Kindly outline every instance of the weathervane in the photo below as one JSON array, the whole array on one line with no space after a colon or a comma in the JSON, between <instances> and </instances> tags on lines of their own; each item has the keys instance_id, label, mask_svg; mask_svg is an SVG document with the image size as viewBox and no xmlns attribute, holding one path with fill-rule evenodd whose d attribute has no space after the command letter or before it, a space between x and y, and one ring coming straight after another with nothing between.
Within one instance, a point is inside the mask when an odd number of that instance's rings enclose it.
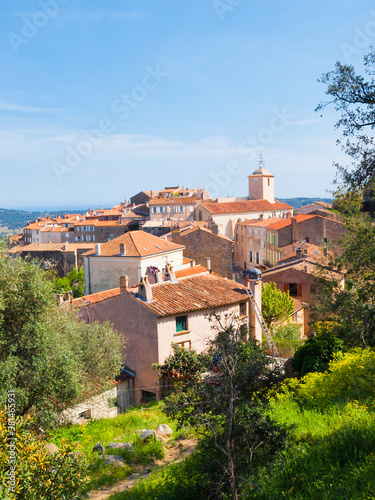
<instances>
[{"instance_id":1,"label":"weathervane","mask_svg":"<svg viewBox=\"0 0 375 500\"><path fill-rule=\"evenodd\" d=\"M260 168L264 168L264 162L262 154L260 154L258 162L258 167Z\"/></svg>"}]
</instances>

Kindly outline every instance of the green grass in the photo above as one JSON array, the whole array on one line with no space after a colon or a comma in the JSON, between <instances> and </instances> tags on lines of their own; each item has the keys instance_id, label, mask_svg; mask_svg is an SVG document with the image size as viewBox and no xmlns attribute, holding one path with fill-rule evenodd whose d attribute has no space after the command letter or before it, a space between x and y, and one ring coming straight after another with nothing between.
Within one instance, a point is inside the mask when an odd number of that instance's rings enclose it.
<instances>
[{"instance_id":1,"label":"green grass","mask_svg":"<svg viewBox=\"0 0 375 500\"><path fill-rule=\"evenodd\" d=\"M242 498L275 500L280 499L344 500L348 499L375 499L375 392L374 375L375 353L368 351L354 351L346 354L330 364L330 372L309 374L300 381L292 380L270 400L269 414L273 420L280 424L287 424L290 428L290 440L287 448L271 467L261 469L242 493Z\"/></svg>"},{"instance_id":2,"label":"green grass","mask_svg":"<svg viewBox=\"0 0 375 500\"><path fill-rule=\"evenodd\" d=\"M77 449L84 453L89 463L88 475L89 481L82 491L86 492L105 485L109 485L126 478L132 473L147 465L152 466L155 459L162 459L164 455L163 443L151 439L147 443L140 441L140 435L134 432L141 429L154 429L162 423L168 424L174 432L172 437L175 438L179 435L176 431L176 425L165 416L160 409L159 404L155 403L143 408L135 408L112 419L93 420L81 425L70 425L59 428L51 432L49 440L58 446L62 439L79 443ZM124 450L123 451L107 449L105 454L121 455L124 459L125 467L117 467L106 465L103 459L99 459L99 455L91 450L99 441L104 447L112 442L124 442L133 444L134 451Z\"/></svg>"}]
</instances>

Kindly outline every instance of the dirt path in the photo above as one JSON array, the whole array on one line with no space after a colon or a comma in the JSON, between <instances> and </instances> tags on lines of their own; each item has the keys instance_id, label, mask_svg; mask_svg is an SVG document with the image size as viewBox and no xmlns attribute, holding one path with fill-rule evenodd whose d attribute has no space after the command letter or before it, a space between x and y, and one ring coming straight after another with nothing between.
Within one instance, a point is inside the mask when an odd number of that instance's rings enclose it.
<instances>
[{"instance_id":1,"label":"dirt path","mask_svg":"<svg viewBox=\"0 0 375 500\"><path fill-rule=\"evenodd\" d=\"M105 500L115 493L122 492L133 487L138 481L149 476L155 469L170 463L178 463L193 453L197 444L197 440L191 439L184 439L173 445L166 444L165 453L165 458L162 460L156 460L152 470L150 464L137 472L130 475L128 479L119 482L107 487L104 487L97 491L90 492L89 496L89 500Z\"/></svg>"}]
</instances>

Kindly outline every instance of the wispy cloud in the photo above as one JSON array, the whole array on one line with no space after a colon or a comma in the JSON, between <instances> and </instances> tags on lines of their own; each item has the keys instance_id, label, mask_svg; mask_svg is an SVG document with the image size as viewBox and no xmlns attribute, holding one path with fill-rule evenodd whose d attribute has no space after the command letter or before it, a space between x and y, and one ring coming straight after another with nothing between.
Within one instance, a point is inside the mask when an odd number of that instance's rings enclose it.
<instances>
[{"instance_id":1,"label":"wispy cloud","mask_svg":"<svg viewBox=\"0 0 375 500\"><path fill-rule=\"evenodd\" d=\"M87 19L108 19L114 21L141 22L147 20L150 16L149 12L140 11L124 12L109 12L101 10L97 10L95 11L91 11L87 13Z\"/></svg>"},{"instance_id":2,"label":"wispy cloud","mask_svg":"<svg viewBox=\"0 0 375 500\"><path fill-rule=\"evenodd\" d=\"M21 104L7 102L0 100L0 110L7 111L21 112L28 113L38 113L51 112L62 111L61 109L53 108L46 108L34 106L20 105Z\"/></svg>"}]
</instances>

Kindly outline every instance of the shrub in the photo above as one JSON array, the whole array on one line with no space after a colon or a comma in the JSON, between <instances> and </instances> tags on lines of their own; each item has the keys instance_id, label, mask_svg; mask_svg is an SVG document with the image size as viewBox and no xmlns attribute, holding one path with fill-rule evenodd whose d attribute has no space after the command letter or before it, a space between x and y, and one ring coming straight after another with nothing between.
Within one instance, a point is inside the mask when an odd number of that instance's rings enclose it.
<instances>
[{"instance_id":1,"label":"shrub","mask_svg":"<svg viewBox=\"0 0 375 500\"><path fill-rule=\"evenodd\" d=\"M15 431L14 436L9 435L12 431L9 426L6 411L0 411L0 499L13 500L21 498L25 500L48 500L54 498L61 500L72 499L77 489L86 482L86 473L87 463L82 453L76 451L76 444L62 441L60 445L60 449L53 454L48 453L45 448L46 442L38 437L29 428L31 421L29 417L21 418L16 416ZM10 478L11 472L15 479L14 486ZM11 441L8 437L15 437L15 441Z\"/></svg>"}]
</instances>

